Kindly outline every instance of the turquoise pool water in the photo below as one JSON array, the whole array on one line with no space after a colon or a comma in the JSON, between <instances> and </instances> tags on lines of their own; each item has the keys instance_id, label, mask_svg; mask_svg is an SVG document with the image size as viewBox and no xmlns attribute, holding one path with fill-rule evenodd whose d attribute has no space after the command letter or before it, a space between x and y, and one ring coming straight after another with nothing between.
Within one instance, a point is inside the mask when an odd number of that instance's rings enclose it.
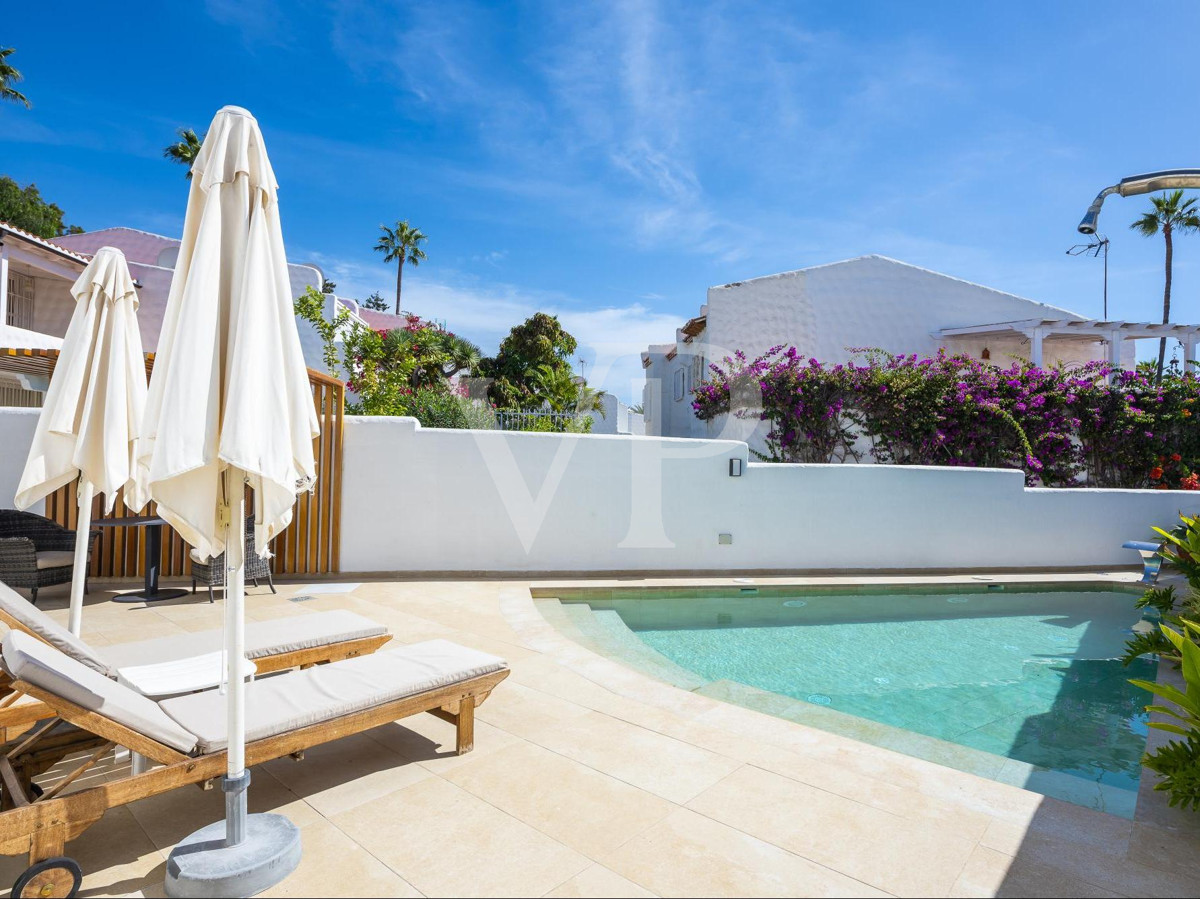
<instances>
[{"instance_id":1,"label":"turquoise pool water","mask_svg":"<svg viewBox=\"0 0 1200 899\"><path fill-rule=\"evenodd\" d=\"M862 595L818 593L708 595L614 598L592 606L613 610L641 640L662 655L708 682L729 681L1018 762L1021 783L1037 790L1038 772L1061 774L1043 792L1124 814L1132 812L1146 739L1148 694L1127 683L1130 677L1154 678L1156 662L1141 660L1127 668L1118 661L1130 632L1153 625L1134 606L1134 596L1121 592L981 590L977 591Z\"/></svg>"}]
</instances>

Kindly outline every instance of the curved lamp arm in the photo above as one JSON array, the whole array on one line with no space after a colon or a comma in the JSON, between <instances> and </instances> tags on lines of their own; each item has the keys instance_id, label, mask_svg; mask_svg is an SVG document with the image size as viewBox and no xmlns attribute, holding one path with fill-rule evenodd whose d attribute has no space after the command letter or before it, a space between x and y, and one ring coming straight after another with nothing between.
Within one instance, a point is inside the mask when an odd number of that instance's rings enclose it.
<instances>
[{"instance_id":1,"label":"curved lamp arm","mask_svg":"<svg viewBox=\"0 0 1200 899\"><path fill-rule=\"evenodd\" d=\"M1159 190L1177 188L1200 188L1200 168L1186 168L1159 171L1123 178L1118 184L1106 188L1100 192L1089 207L1077 228L1080 233L1090 235L1096 232L1099 213L1105 199L1115 193L1125 197L1143 194Z\"/></svg>"}]
</instances>

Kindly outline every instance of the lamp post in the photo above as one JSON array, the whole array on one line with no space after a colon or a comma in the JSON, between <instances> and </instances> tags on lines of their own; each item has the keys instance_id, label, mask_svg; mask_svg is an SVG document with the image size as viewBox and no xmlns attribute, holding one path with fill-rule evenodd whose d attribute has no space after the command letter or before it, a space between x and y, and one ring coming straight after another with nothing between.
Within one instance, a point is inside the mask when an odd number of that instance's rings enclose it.
<instances>
[{"instance_id":1,"label":"lamp post","mask_svg":"<svg viewBox=\"0 0 1200 899\"><path fill-rule=\"evenodd\" d=\"M1078 227L1079 232L1086 235L1095 234L1101 207L1108 196L1115 194L1125 197L1149 193L1155 191L1176 188L1200 188L1200 168L1181 168L1154 172L1132 176L1123 179L1115 185L1106 188L1099 193L1087 210Z\"/></svg>"},{"instance_id":2,"label":"lamp post","mask_svg":"<svg viewBox=\"0 0 1200 899\"><path fill-rule=\"evenodd\" d=\"M1127 177L1116 184L1105 188L1099 193L1088 208L1078 227L1079 232L1086 235L1094 235L1097 229L1100 210L1106 198L1114 193L1124 197L1139 195L1159 190L1185 188L1200 188L1200 168L1180 168L1153 172ZM1160 338L1159 364L1159 374L1161 377L1161 368L1166 339ZM1105 243L1106 282L1107 280L1107 241Z\"/></svg>"}]
</instances>

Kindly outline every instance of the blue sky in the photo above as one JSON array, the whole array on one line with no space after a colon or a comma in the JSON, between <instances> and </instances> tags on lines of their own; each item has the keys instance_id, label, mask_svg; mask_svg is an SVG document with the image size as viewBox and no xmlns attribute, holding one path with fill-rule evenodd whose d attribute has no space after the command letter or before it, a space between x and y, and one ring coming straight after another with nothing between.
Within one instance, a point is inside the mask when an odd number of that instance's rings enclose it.
<instances>
[{"instance_id":1,"label":"blue sky","mask_svg":"<svg viewBox=\"0 0 1200 899\"><path fill-rule=\"evenodd\" d=\"M0 108L0 172L37 185L85 229L121 224L177 235L187 199L183 172L160 158L176 126L204 128L221 104L240 104L257 114L277 172L289 257L319 263L347 296L393 291L394 273L371 250L379 223L406 217L429 234L428 262L405 276L405 307L441 320L491 351L508 328L538 308L558 313L607 372L603 385L628 398L641 372L634 354L695 314L710 285L876 252L1088 314L1100 315L1101 263L1067 256L1081 212L1101 187L1141 170L1200 164L1200 121L1195 114L1195 69L1183 37L1200 29L1196 3L1156 3L1148 17L1124 3L1044 4L731 2L473 3L207 1L97 14L95 4L21 4L5 13L0 45L12 46L35 109ZM1109 200L1101 224L1110 237L1110 316L1140 321L1161 315L1162 247L1127 230L1146 199ZM1200 240L1178 241L1174 319L1200 321Z\"/></svg>"}]
</instances>

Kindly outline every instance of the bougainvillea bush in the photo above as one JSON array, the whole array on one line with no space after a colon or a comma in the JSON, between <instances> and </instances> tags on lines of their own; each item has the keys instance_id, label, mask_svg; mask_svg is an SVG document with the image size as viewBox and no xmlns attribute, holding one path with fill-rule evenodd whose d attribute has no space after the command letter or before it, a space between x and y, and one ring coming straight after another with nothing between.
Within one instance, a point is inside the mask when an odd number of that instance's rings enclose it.
<instances>
[{"instance_id":1,"label":"bougainvillea bush","mask_svg":"<svg viewBox=\"0 0 1200 899\"><path fill-rule=\"evenodd\" d=\"M702 421L728 414L768 421L766 459L791 462L831 462L857 459L864 450L880 463L1021 468L1030 484L1200 489L1200 431L1192 419L1200 394L1197 379L1174 376L1157 385L1143 373L1118 371L1102 362L1067 369L1043 368L1020 362L1003 369L964 355L941 352L929 359L862 349L851 364L829 366L799 355L794 348L775 347L751 362L742 353L711 367L710 379L696 390L693 407Z\"/></svg>"}]
</instances>

